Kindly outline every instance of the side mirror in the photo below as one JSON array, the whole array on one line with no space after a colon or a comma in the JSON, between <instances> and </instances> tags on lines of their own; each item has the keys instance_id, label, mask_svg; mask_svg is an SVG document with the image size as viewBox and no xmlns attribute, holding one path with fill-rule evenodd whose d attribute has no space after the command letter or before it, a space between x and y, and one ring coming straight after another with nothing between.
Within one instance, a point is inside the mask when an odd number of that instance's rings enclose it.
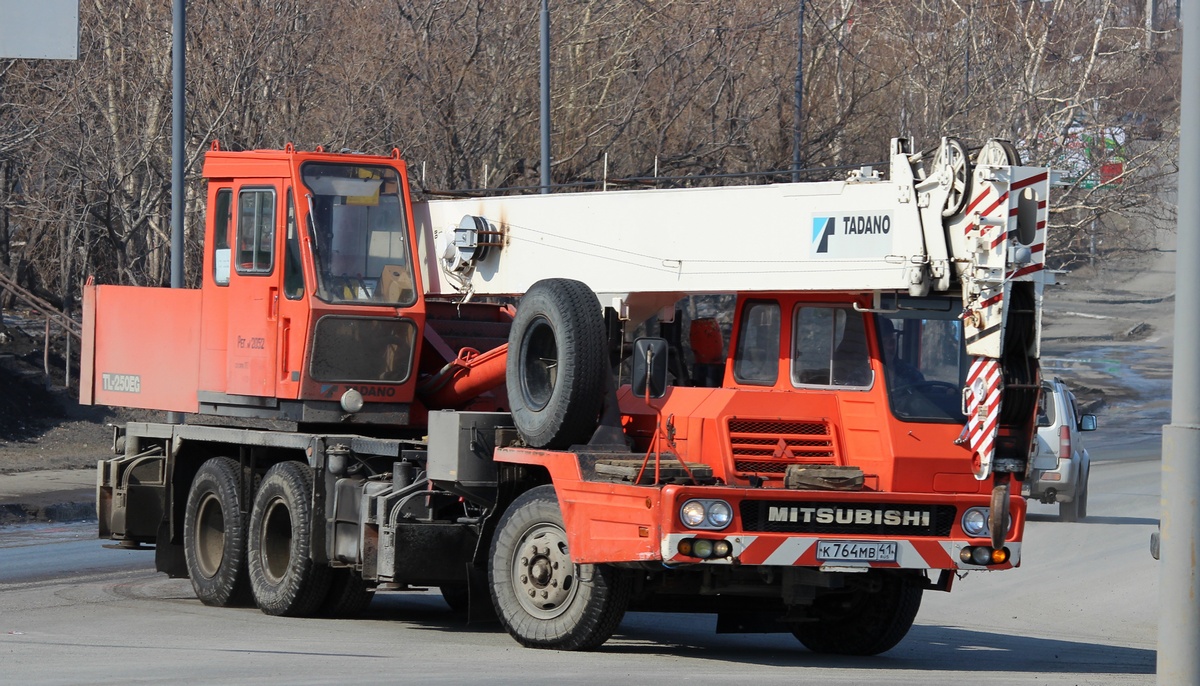
<instances>
[{"instance_id":1,"label":"side mirror","mask_svg":"<svg viewBox=\"0 0 1200 686\"><path fill-rule=\"evenodd\" d=\"M1093 431L1097 429L1097 419L1095 415L1091 414L1085 414L1081 416L1080 425L1080 431Z\"/></svg>"},{"instance_id":2,"label":"side mirror","mask_svg":"<svg viewBox=\"0 0 1200 686\"><path fill-rule=\"evenodd\" d=\"M632 393L639 397L645 397L649 388L649 395L656 398L664 396L667 387L668 353L667 341L662 338L639 338L634 341L632 365Z\"/></svg>"}]
</instances>

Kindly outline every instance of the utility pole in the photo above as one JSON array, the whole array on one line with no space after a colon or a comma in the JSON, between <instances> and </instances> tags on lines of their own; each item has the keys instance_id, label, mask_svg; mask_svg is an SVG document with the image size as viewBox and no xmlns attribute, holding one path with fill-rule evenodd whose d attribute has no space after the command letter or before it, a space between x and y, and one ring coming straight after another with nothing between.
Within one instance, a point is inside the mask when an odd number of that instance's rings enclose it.
<instances>
[{"instance_id":1,"label":"utility pole","mask_svg":"<svg viewBox=\"0 0 1200 686\"><path fill-rule=\"evenodd\" d=\"M542 0L540 16L540 77L541 99L541 193L546 194L550 193L551 179L550 166L551 162L550 153L550 110L549 93L550 73L549 50L549 13L548 0Z\"/></svg>"},{"instance_id":2,"label":"utility pole","mask_svg":"<svg viewBox=\"0 0 1200 686\"><path fill-rule=\"evenodd\" d=\"M1157 672L1159 685L1194 685L1200 683L1200 578L1197 574L1197 547L1200 543L1200 349L1195 342L1200 339L1200 270L1194 267L1200 256L1200 120L1200 37L1197 11L1183 15L1183 45L1179 151L1174 352L1171 423L1163 428L1160 560L1160 583Z\"/></svg>"},{"instance_id":3,"label":"utility pole","mask_svg":"<svg viewBox=\"0 0 1200 686\"><path fill-rule=\"evenodd\" d=\"M171 288L182 288L184 284L184 193L185 77L185 34L186 0L173 0L172 25L173 36L172 51L172 143L171 192ZM167 422L182 423L183 413L167 412Z\"/></svg>"},{"instance_id":4,"label":"utility pole","mask_svg":"<svg viewBox=\"0 0 1200 686\"><path fill-rule=\"evenodd\" d=\"M797 65L794 90L793 156L792 181L799 182L802 165L801 149L802 137L802 124L803 68L803 44L804 8L806 0L799 0L798 16Z\"/></svg>"},{"instance_id":5,"label":"utility pole","mask_svg":"<svg viewBox=\"0 0 1200 686\"><path fill-rule=\"evenodd\" d=\"M172 209L171 224L171 288L182 288L184 279L183 236L184 202L184 168L185 56L185 32L186 0L173 0L172 91L172 175L171 205Z\"/></svg>"}]
</instances>

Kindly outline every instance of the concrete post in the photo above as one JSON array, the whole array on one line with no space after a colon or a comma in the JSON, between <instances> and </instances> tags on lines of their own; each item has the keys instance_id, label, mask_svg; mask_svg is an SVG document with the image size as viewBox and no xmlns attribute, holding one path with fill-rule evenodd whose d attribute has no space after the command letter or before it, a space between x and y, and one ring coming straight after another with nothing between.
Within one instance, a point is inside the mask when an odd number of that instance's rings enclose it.
<instances>
[{"instance_id":1,"label":"concrete post","mask_svg":"<svg viewBox=\"0 0 1200 686\"><path fill-rule=\"evenodd\" d=\"M1200 256L1200 63L1199 13L1191 12L1183 16L1183 46L1180 148L1179 153L1175 324L1175 335L1171 424L1163 428L1160 564L1160 617L1158 635L1158 684L1200 685L1200 579L1197 575L1197 548L1200 541L1200 348L1200 270L1197 266Z\"/></svg>"}]
</instances>

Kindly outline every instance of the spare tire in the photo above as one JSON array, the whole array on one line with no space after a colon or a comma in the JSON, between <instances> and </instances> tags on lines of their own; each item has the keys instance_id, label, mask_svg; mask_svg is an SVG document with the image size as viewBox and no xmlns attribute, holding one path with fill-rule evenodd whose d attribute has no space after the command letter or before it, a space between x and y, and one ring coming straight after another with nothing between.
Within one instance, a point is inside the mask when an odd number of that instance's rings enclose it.
<instances>
[{"instance_id":1,"label":"spare tire","mask_svg":"<svg viewBox=\"0 0 1200 686\"><path fill-rule=\"evenodd\" d=\"M536 282L521 299L510 333L506 373L507 393L515 426L526 444L535 448L560 449L588 441L597 426L604 399L605 375L609 373L604 324L596 295L582 282L566 279L549 279Z\"/></svg>"}]
</instances>

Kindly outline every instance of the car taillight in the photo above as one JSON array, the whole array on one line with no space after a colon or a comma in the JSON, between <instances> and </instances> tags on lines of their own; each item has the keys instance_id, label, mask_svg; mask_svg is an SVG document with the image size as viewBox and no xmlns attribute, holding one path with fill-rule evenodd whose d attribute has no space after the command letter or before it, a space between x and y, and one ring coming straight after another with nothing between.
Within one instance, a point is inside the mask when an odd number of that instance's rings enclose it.
<instances>
[{"instance_id":1,"label":"car taillight","mask_svg":"<svg viewBox=\"0 0 1200 686\"><path fill-rule=\"evenodd\" d=\"M1071 447L1070 428L1065 425L1060 427L1059 436L1059 445L1058 456L1060 460L1066 460L1071 458Z\"/></svg>"}]
</instances>

